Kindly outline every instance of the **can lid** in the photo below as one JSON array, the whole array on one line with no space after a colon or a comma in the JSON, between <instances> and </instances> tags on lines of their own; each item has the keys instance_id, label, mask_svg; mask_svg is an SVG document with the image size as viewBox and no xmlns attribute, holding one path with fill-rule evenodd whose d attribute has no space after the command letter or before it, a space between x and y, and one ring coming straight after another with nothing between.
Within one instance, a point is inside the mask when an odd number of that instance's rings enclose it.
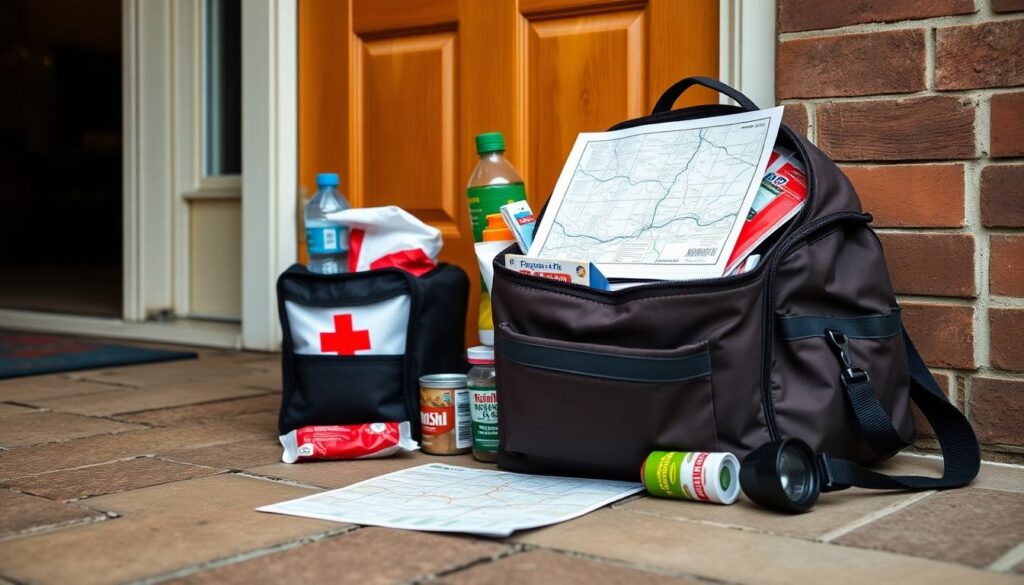
<instances>
[{"instance_id":1,"label":"can lid","mask_svg":"<svg viewBox=\"0 0 1024 585\"><path fill-rule=\"evenodd\" d=\"M419 377L420 386L432 388L458 388L466 386L466 374L452 373L444 373L440 374L432 374Z\"/></svg>"},{"instance_id":2,"label":"can lid","mask_svg":"<svg viewBox=\"0 0 1024 585\"><path fill-rule=\"evenodd\" d=\"M493 346L481 345L472 347L467 350L467 357L470 364L481 365L493 365L495 361Z\"/></svg>"}]
</instances>

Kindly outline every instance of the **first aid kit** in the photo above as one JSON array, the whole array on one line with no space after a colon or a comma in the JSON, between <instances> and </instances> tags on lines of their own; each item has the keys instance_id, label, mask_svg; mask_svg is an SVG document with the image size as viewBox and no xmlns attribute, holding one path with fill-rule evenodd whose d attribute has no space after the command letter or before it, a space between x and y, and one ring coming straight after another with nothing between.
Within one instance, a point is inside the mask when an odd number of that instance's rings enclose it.
<instances>
[{"instance_id":1,"label":"first aid kit","mask_svg":"<svg viewBox=\"0 0 1024 585\"><path fill-rule=\"evenodd\" d=\"M354 271L337 274L318 274L297 263L280 275L277 284L278 306L283 335L282 360L283 394L278 427L282 436L303 427L410 421L412 438L420 437L419 377L426 374L467 371L463 357L469 278L460 267L435 261L441 247L440 232L397 208L347 209L332 216L332 220L350 226L352 242L349 262Z\"/></svg>"},{"instance_id":2,"label":"first aid kit","mask_svg":"<svg viewBox=\"0 0 1024 585\"><path fill-rule=\"evenodd\" d=\"M762 261L751 271L719 278L655 282L609 292L508 269L507 256L520 253L514 245L493 259L492 307L496 332L496 365L501 394L499 468L519 472L635 480L638 469L652 451L729 452L741 458L767 444L779 445L759 451L757 460L784 474L797 439L816 456L805 467L820 476L821 492L853 486L889 489L940 489L966 485L977 475L981 455L971 426L940 390L905 331L880 244L850 182L826 155L790 128L783 126L776 142L806 169L806 201L793 220L758 248ZM650 115L621 123L612 129L757 111L757 106L740 92L713 79L696 77L677 82L663 94ZM891 457L916 439L911 403L918 406L936 432L946 461L942 477L888 476L864 466ZM714 104L675 110L671 106L686 89L699 85L724 93L739 105Z\"/></svg>"}]
</instances>

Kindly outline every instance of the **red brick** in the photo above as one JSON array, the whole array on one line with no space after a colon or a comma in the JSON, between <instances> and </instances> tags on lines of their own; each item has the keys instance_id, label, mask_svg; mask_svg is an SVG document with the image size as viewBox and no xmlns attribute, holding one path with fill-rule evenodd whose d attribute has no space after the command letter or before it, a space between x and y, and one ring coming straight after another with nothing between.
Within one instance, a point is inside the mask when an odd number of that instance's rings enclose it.
<instances>
[{"instance_id":1,"label":"red brick","mask_svg":"<svg viewBox=\"0 0 1024 585\"><path fill-rule=\"evenodd\" d=\"M936 435L927 420L915 404L911 403L914 418L918 434L916 438L920 439L935 439ZM938 372L932 372L933 376L945 395L949 397L950 375Z\"/></svg>"},{"instance_id":2,"label":"red brick","mask_svg":"<svg viewBox=\"0 0 1024 585\"><path fill-rule=\"evenodd\" d=\"M856 24L921 19L939 16L972 13L976 11L974 0L861 0L854 2L847 0L778 0L778 31L782 32L827 29Z\"/></svg>"},{"instance_id":3,"label":"red brick","mask_svg":"<svg viewBox=\"0 0 1024 585\"><path fill-rule=\"evenodd\" d=\"M832 96L855 96L885 93L908 93L925 89L925 29L906 29L881 32L819 37L779 42L777 47L776 90L779 99Z\"/></svg>"},{"instance_id":4,"label":"red brick","mask_svg":"<svg viewBox=\"0 0 1024 585\"><path fill-rule=\"evenodd\" d=\"M806 105L801 103L784 104L783 123L802 136L808 136L808 121L809 117Z\"/></svg>"},{"instance_id":5,"label":"red brick","mask_svg":"<svg viewBox=\"0 0 1024 585\"><path fill-rule=\"evenodd\" d=\"M986 377L974 377L972 381L969 412L971 421L980 442L1018 446L1024 446L1024 381Z\"/></svg>"},{"instance_id":6,"label":"red brick","mask_svg":"<svg viewBox=\"0 0 1024 585\"><path fill-rule=\"evenodd\" d=\"M902 317L907 330L926 363L934 367L947 367L967 369L975 369L974 350L973 307L959 305L904 302L902 306Z\"/></svg>"},{"instance_id":7,"label":"red brick","mask_svg":"<svg viewBox=\"0 0 1024 585\"><path fill-rule=\"evenodd\" d=\"M1024 156L1024 92L993 95L991 99L990 136L990 157L1011 157Z\"/></svg>"},{"instance_id":8,"label":"red brick","mask_svg":"<svg viewBox=\"0 0 1024 585\"><path fill-rule=\"evenodd\" d=\"M1024 371L1024 346L1022 334L1024 330L1024 308L990 308L988 313L990 328L990 363L993 367L1004 370Z\"/></svg>"},{"instance_id":9,"label":"red brick","mask_svg":"<svg viewBox=\"0 0 1024 585\"><path fill-rule=\"evenodd\" d=\"M1005 12L1024 11L1024 0L991 0L992 9L996 12Z\"/></svg>"},{"instance_id":10,"label":"red brick","mask_svg":"<svg viewBox=\"0 0 1024 585\"><path fill-rule=\"evenodd\" d=\"M834 159L850 161L962 159L975 157L974 130L975 104L957 97L943 96L824 104L816 107L816 132L819 146Z\"/></svg>"},{"instance_id":11,"label":"red brick","mask_svg":"<svg viewBox=\"0 0 1024 585\"><path fill-rule=\"evenodd\" d=\"M878 235L882 242L890 274L897 293L963 297L976 297L974 261L974 236L966 234L889 233Z\"/></svg>"},{"instance_id":12,"label":"red brick","mask_svg":"<svg viewBox=\"0 0 1024 585\"><path fill-rule=\"evenodd\" d=\"M981 177L981 207L983 224L988 227L1024 227L1024 165L1000 165L998 166L988 166L983 169Z\"/></svg>"},{"instance_id":13,"label":"red brick","mask_svg":"<svg viewBox=\"0 0 1024 585\"><path fill-rule=\"evenodd\" d=\"M1024 236L1016 235L991 235L990 242L989 281L991 294L1006 296L1024 297Z\"/></svg>"},{"instance_id":14,"label":"red brick","mask_svg":"<svg viewBox=\"0 0 1024 585\"><path fill-rule=\"evenodd\" d=\"M882 227L962 227L964 217L964 164L924 164L920 165L842 166L842 170L854 185L866 211L874 215L874 225Z\"/></svg>"},{"instance_id":15,"label":"red brick","mask_svg":"<svg viewBox=\"0 0 1024 585\"><path fill-rule=\"evenodd\" d=\"M944 90L1013 86L1024 84L1024 19L998 22L987 22L975 25L955 26L936 29L935 82L937 89Z\"/></svg>"}]
</instances>

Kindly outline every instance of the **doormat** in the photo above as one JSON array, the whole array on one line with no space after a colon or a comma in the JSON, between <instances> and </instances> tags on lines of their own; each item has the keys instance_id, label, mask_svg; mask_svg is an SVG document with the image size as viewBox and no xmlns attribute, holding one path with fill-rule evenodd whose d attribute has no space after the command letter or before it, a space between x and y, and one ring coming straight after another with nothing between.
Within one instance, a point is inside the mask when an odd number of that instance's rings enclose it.
<instances>
[{"instance_id":1,"label":"doormat","mask_svg":"<svg viewBox=\"0 0 1024 585\"><path fill-rule=\"evenodd\" d=\"M9 333L0 332L0 379L78 370L196 358L197 354L193 352L152 349L92 342L52 335Z\"/></svg>"}]
</instances>

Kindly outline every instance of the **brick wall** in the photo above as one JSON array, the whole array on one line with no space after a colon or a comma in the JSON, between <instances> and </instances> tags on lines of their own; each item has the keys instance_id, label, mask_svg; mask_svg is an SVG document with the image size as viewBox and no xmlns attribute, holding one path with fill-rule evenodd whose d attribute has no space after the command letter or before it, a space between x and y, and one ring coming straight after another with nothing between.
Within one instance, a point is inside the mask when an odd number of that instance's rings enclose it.
<instances>
[{"instance_id":1,"label":"brick wall","mask_svg":"<svg viewBox=\"0 0 1024 585\"><path fill-rule=\"evenodd\" d=\"M1024 462L1024 31L1024 0L778 0L777 98L786 106L787 123L800 129L837 162L855 185L867 211L873 214L910 333L941 384L974 425L988 458ZM923 424L921 447L935 448L934 439Z\"/></svg>"}]
</instances>

